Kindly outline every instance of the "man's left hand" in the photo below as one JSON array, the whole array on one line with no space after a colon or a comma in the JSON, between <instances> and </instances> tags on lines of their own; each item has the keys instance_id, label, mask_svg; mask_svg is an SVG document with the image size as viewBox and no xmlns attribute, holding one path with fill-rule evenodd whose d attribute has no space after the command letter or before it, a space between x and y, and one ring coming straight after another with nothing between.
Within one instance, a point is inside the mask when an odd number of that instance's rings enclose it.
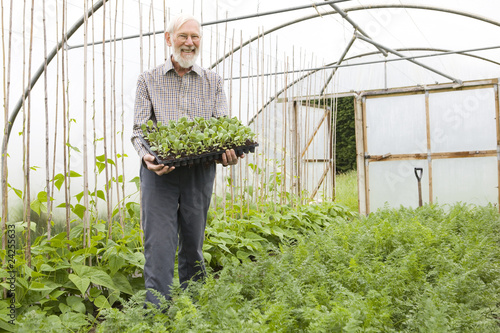
<instances>
[{"instance_id":1,"label":"man's left hand","mask_svg":"<svg viewBox=\"0 0 500 333\"><path fill-rule=\"evenodd\" d=\"M238 162L238 158L244 158L245 155L243 153L242 155L238 157L235 152L234 149L229 149L231 150L226 150L226 152L222 154L222 162L221 162L223 166L234 165L236 165Z\"/></svg>"}]
</instances>

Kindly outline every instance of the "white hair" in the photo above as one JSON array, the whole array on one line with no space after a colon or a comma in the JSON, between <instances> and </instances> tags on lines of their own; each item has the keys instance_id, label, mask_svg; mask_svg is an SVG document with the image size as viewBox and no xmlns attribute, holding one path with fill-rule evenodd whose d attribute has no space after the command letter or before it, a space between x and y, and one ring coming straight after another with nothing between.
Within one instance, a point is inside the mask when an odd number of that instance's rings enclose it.
<instances>
[{"instance_id":1,"label":"white hair","mask_svg":"<svg viewBox=\"0 0 500 333\"><path fill-rule=\"evenodd\" d=\"M178 29L180 27L185 23L188 21L193 20L198 24L200 35L200 37L202 33L201 29L201 25L198 19L193 16L189 14L181 13L173 18L170 22L167 28L166 32L170 33L171 35L175 33Z\"/></svg>"}]
</instances>

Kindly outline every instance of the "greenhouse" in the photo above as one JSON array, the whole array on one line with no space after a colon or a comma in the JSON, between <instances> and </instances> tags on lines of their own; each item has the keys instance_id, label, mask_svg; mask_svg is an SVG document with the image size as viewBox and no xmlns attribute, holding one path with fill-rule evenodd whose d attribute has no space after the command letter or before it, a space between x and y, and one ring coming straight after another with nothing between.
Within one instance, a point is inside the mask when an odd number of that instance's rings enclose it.
<instances>
[{"instance_id":1,"label":"greenhouse","mask_svg":"<svg viewBox=\"0 0 500 333\"><path fill-rule=\"evenodd\" d=\"M375 240L385 232L394 236L407 230L423 242L414 246L422 253L442 236L427 236L398 217L396 225L378 225L375 221L391 210L401 210L401 216L421 222L426 213L439 215L453 232L454 214L480 219L486 234L498 232L500 203L500 45L495 37L500 31L500 3L489 1L326 0L322 1L193 0L189 1L147 0L60 0L14 1L2 0L3 103L2 176L2 205L3 297L8 300L8 253L9 229L15 230L18 275L15 284L17 314L26 314L34 305L39 326L50 325L50 315L57 315L61 322L75 321L74 331L98 326L100 310L122 307L144 287L141 270L144 266L140 179L141 162L131 142L138 75L163 64L172 54L164 35L171 18L182 12L198 17L202 28L202 45L197 63L222 77L229 115L251 129L258 145L234 166L217 165L203 254L206 265L222 273L228 267L272 260L263 255L269 242L278 248L299 242L291 251L314 251L300 237L310 237L337 252L342 236L310 236L309 232L327 229L345 218L345 241L360 247L365 241L355 232L369 226ZM322 314L302 313L299 321L293 312L264 305L238 326L254 331L256 323L275 323L262 331L302 331L326 328L340 332L361 327L381 331L416 330L424 320L418 316L425 310L443 315L428 331L440 331L442 323L451 331L474 330L468 321L458 319L468 300L439 309L437 289L430 290L410 321L392 313L387 318L367 319L387 304L334 312L325 302L313 311L332 311L328 320L313 321ZM485 239L484 246L463 243L457 247L476 249L471 258L486 256L482 268L468 268L481 276L485 288L498 300L498 279L490 276L500 268L492 240ZM471 323L488 311L483 328L498 329L498 307L476 301ZM346 254L347 266L361 264L363 251L378 253L378 244L372 248ZM0 329L13 331L7 303L0 305ZM395 300L376 287L359 296L367 303L373 290ZM120 317L109 311L105 322L118 324ZM251 220L257 215L276 224L269 226ZM433 268L445 264L421 260L419 265ZM347 176L351 182L346 200L342 182ZM180 310L184 317L197 306L190 303ZM223 273L216 278L231 284L236 283ZM242 237L243 220L253 221ZM377 283L359 278L355 286ZM320 217L334 212L336 222ZM470 279L460 283L477 291ZM173 326L147 329L174 331ZM29 327L25 316L18 327ZM188 302L180 291L178 303ZM398 238L391 246L407 243ZM217 286L217 280L209 280L206 285ZM101 270L99 261L110 262ZM197 314L203 317L201 300Z\"/></svg>"}]
</instances>

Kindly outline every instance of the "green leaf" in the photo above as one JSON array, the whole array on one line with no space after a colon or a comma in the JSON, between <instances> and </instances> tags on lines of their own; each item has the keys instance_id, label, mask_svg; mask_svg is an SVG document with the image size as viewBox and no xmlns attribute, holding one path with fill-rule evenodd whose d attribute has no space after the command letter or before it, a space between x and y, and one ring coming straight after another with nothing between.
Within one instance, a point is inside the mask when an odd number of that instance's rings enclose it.
<instances>
[{"instance_id":1,"label":"green leaf","mask_svg":"<svg viewBox=\"0 0 500 333\"><path fill-rule=\"evenodd\" d=\"M108 158L106 160L106 156L103 154L104 155L97 156L96 159L97 161L102 163L106 163L106 162L112 165L115 165L114 161L112 159Z\"/></svg>"},{"instance_id":2,"label":"green leaf","mask_svg":"<svg viewBox=\"0 0 500 333\"><path fill-rule=\"evenodd\" d=\"M113 275L117 272L125 265L125 259L115 254L111 254L109 260L109 264L108 266L110 270L110 274Z\"/></svg>"},{"instance_id":3,"label":"green leaf","mask_svg":"<svg viewBox=\"0 0 500 333\"><path fill-rule=\"evenodd\" d=\"M82 177L82 175L74 171L70 171L69 173L69 177Z\"/></svg>"},{"instance_id":4,"label":"green leaf","mask_svg":"<svg viewBox=\"0 0 500 333\"><path fill-rule=\"evenodd\" d=\"M81 219L83 219L84 214L86 210L86 207L82 205L78 204L71 210Z\"/></svg>"},{"instance_id":5,"label":"green leaf","mask_svg":"<svg viewBox=\"0 0 500 333\"><path fill-rule=\"evenodd\" d=\"M131 183L135 183L136 185L137 190L141 189L140 188L140 177L135 177L131 180L130 181Z\"/></svg>"},{"instance_id":6,"label":"green leaf","mask_svg":"<svg viewBox=\"0 0 500 333\"><path fill-rule=\"evenodd\" d=\"M70 208L74 208L73 207L71 204L67 205L67 203L62 203L58 205L57 204L56 208L66 208L66 206L69 206Z\"/></svg>"},{"instance_id":7,"label":"green leaf","mask_svg":"<svg viewBox=\"0 0 500 333\"><path fill-rule=\"evenodd\" d=\"M46 191L42 191L37 194L37 199L42 202L47 202L48 200L48 195ZM53 200L52 197L51 200Z\"/></svg>"},{"instance_id":8,"label":"green leaf","mask_svg":"<svg viewBox=\"0 0 500 333\"><path fill-rule=\"evenodd\" d=\"M98 269L95 269L95 270L90 277L91 282L98 285L111 289L116 289L118 288L114 285L113 281L109 275L105 272Z\"/></svg>"},{"instance_id":9,"label":"green leaf","mask_svg":"<svg viewBox=\"0 0 500 333\"><path fill-rule=\"evenodd\" d=\"M85 277L90 279L92 283L111 289L117 289L112 280L110 276L105 272L95 267L91 267L78 264L72 266L76 274L81 278Z\"/></svg>"},{"instance_id":10,"label":"green leaf","mask_svg":"<svg viewBox=\"0 0 500 333\"><path fill-rule=\"evenodd\" d=\"M75 199L76 198L78 202L80 202L82 197L83 197L84 193L84 191L81 192L75 195Z\"/></svg>"},{"instance_id":11,"label":"green leaf","mask_svg":"<svg viewBox=\"0 0 500 333\"><path fill-rule=\"evenodd\" d=\"M81 313L76 313L72 311L67 311L60 316L61 321L66 328L70 331L74 332L79 331L81 331L81 328L88 326L89 324L87 320L87 316L85 314Z\"/></svg>"},{"instance_id":12,"label":"green leaf","mask_svg":"<svg viewBox=\"0 0 500 333\"><path fill-rule=\"evenodd\" d=\"M102 292L100 289L94 287L89 290L89 294L92 298L96 298L103 293Z\"/></svg>"},{"instance_id":13,"label":"green leaf","mask_svg":"<svg viewBox=\"0 0 500 333\"><path fill-rule=\"evenodd\" d=\"M244 260L248 258L251 254L251 253L241 250L238 250L236 254L237 258L242 259L240 260Z\"/></svg>"},{"instance_id":14,"label":"green leaf","mask_svg":"<svg viewBox=\"0 0 500 333\"><path fill-rule=\"evenodd\" d=\"M41 209L42 203L37 199L30 203L30 208L39 215L41 214L41 213L42 207Z\"/></svg>"},{"instance_id":15,"label":"green leaf","mask_svg":"<svg viewBox=\"0 0 500 333\"><path fill-rule=\"evenodd\" d=\"M109 308L111 307L107 299L103 295L99 295L94 301L95 306L101 309L102 308Z\"/></svg>"},{"instance_id":16,"label":"green leaf","mask_svg":"<svg viewBox=\"0 0 500 333\"><path fill-rule=\"evenodd\" d=\"M22 199L23 197L23 192L21 190L14 188L9 184L8 183L8 187L12 189L19 198Z\"/></svg>"},{"instance_id":17,"label":"green leaf","mask_svg":"<svg viewBox=\"0 0 500 333\"><path fill-rule=\"evenodd\" d=\"M98 169L98 173L100 174L105 168L105 163L100 162L96 162L96 165Z\"/></svg>"},{"instance_id":18,"label":"green leaf","mask_svg":"<svg viewBox=\"0 0 500 333\"><path fill-rule=\"evenodd\" d=\"M75 296L68 296L66 300L67 305L71 307L71 309L75 311L75 312L84 313L86 312L86 308L84 303L82 302L84 301L83 298Z\"/></svg>"},{"instance_id":19,"label":"green leaf","mask_svg":"<svg viewBox=\"0 0 500 333\"><path fill-rule=\"evenodd\" d=\"M66 291L58 290L53 290L49 295L50 299L53 300L57 301L60 296L66 293Z\"/></svg>"},{"instance_id":20,"label":"green leaf","mask_svg":"<svg viewBox=\"0 0 500 333\"><path fill-rule=\"evenodd\" d=\"M64 314L64 313L71 312L71 307L63 303L60 303L59 306L60 311Z\"/></svg>"},{"instance_id":21,"label":"green leaf","mask_svg":"<svg viewBox=\"0 0 500 333\"><path fill-rule=\"evenodd\" d=\"M132 288L129 281L128 281L127 277L119 272L118 272L112 277L114 285L118 288L119 291L127 294L132 295L134 294Z\"/></svg>"},{"instance_id":22,"label":"green leaf","mask_svg":"<svg viewBox=\"0 0 500 333\"><path fill-rule=\"evenodd\" d=\"M55 269L51 266L47 264L46 265L45 263L41 265L39 271L55 271Z\"/></svg>"},{"instance_id":23,"label":"green leaf","mask_svg":"<svg viewBox=\"0 0 500 333\"><path fill-rule=\"evenodd\" d=\"M104 201L106 201L105 195L103 191L102 190L98 190L97 193L97 197L103 200Z\"/></svg>"},{"instance_id":24,"label":"green leaf","mask_svg":"<svg viewBox=\"0 0 500 333\"><path fill-rule=\"evenodd\" d=\"M80 150L76 147L72 146L70 143L66 143L67 146L71 149L75 151L80 153Z\"/></svg>"},{"instance_id":25,"label":"green leaf","mask_svg":"<svg viewBox=\"0 0 500 333\"><path fill-rule=\"evenodd\" d=\"M0 329L2 329L8 332L15 332L16 330L16 326L7 322L0 320Z\"/></svg>"},{"instance_id":26,"label":"green leaf","mask_svg":"<svg viewBox=\"0 0 500 333\"><path fill-rule=\"evenodd\" d=\"M62 174L57 174L54 178L53 180L55 181L55 185L58 189L59 190L61 189L62 185L64 182L64 175Z\"/></svg>"},{"instance_id":27,"label":"green leaf","mask_svg":"<svg viewBox=\"0 0 500 333\"><path fill-rule=\"evenodd\" d=\"M83 295L84 295L90 284L90 279L86 277L80 277L74 274L69 274L69 278L75 285L81 293Z\"/></svg>"},{"instance_id":28,"label":"green leaf","mask_svg":"<svg viewBox=\"0 0 500 333\"><path fill-rule=\"evenodd\" d=\"M203 256L205 261L206 261L207 264L210 264L212 259L212 255L208 252L203 252Z\"/></svg>"}]
</instances>

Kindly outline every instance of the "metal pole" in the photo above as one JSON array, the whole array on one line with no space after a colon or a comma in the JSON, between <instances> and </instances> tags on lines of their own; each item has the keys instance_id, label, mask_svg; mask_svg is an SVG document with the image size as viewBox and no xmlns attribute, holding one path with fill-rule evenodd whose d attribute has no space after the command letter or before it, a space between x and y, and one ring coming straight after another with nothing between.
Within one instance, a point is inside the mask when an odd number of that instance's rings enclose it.
<instances>
[{"instance_id":1,"label":"metal pole","mask_svg":"<svg viewBox=\"0 0 500 333\"><path fill-rule=\"evenodd\" d=\"M271 11L260 13L253 14L231 18L228 18L214 21L201 23L201 27L206 26L235 21L259 17L276 14L303 9L312 8L319 6L329 5L337 3L345 2L351 0L333 0L320 3L315 3L307 5L286 8L278 10ZM163 30L156 31L142 34L142 36L149 36L159 34L163 34L166 32ZM133 39L139 37L139 35L132 35L121 38L123 40ZM83 47L83 44L80 44L72 46L68 46L68 49L71 49ZM101 41L95 42L95 44L99 44L111 42L111 40ZM319 15L315 15L316 18ZM233 50L236 51L237 49Z\"/></svg>"},{"instance_id":2,"label":"metal pole","mask_svg":"<svg viewBox=\"0 0 500 333\"><path fill-rule=\"evenodd\" d=\"M337 62L338 65L340 65L344 59L347 53L350 49L356 39L356 37L354 34L353 36L344 50L344 51L341 56ZM324 96L323 95L326 90L329 83L335 74L338 68L339 67L335 67L333 70L333 71L329 77L327 79L323 87L320 92L320 96Z\"/></svg>"},{"instance_id":3,"label":"metal pole","mask_svg":"<svg viewBox=\"0 0 500 333\"><path fill-rule=\"evenodd\" d=\"M405 60L411 60L421 58L426 58L438 56L457 54L473 57L499 65L500 63L484 58L474 55L465 53L468 52L480 51L484 50L499 49L500 45L499 46L495 46L480 48L463 50L455 51L444 51L440 53L420 55L418 56L400 56L399 58L378 60L363 62L359 63L343 64L331 63L321 67L319 67L304 69L289 71L289 73L295 72L310 71L317 71L330 69L337 68L348 67L352 67L362 65L366 65L389 62ZM366 56L378 54L378 52L369 52L345 59L343 60L349 60ZM440 51L440 49L418 48L413 48L409 49L398 49L401 51L409 50L413 51L426 50L431 50ZM286 74L283 72L276 72L272 73L262 74L263 75L279 75ZM237 78L246 79L250 78L253 76L242 76ZM314 73L309 73L304 75L306 76L310 75ZM300 78L304 80L304 77Z\"/></svg>"},{"instance_id":4,"label":"metal pole","mask_svg":"<svg viewBox=\"0 0 500 333\"><path fill-rule=\"evenodd\" d=\"M368 34L357 24L349 17L348 16L346 12L345 12L339 7L335 4L330 4L331 7L340 14L343 19L344 19L354 27L358 32L367 37L370 38ZM382 48L378 48L381 53L385 56L388 56L388 53Z\"/></svg>"},{"instance_id":5,"label":"metal pole","mask_svg":"<svg viewBox=\"0 0 500 333\"><path fill-rule=\"evenodd\" d=\"M436 73L451 80L459 85L462 85L462 81L446 74L431 67L414 60L412 56L411 58L406 57L408 61L409 61L417 65ZM389 52L394 54L398 56L398 57L405 58L405 56L395 50L393 50L369 38L358 33L355 33L356 37L361 39L373 45L386 50Z\"/></svg>"}]
</instances>

